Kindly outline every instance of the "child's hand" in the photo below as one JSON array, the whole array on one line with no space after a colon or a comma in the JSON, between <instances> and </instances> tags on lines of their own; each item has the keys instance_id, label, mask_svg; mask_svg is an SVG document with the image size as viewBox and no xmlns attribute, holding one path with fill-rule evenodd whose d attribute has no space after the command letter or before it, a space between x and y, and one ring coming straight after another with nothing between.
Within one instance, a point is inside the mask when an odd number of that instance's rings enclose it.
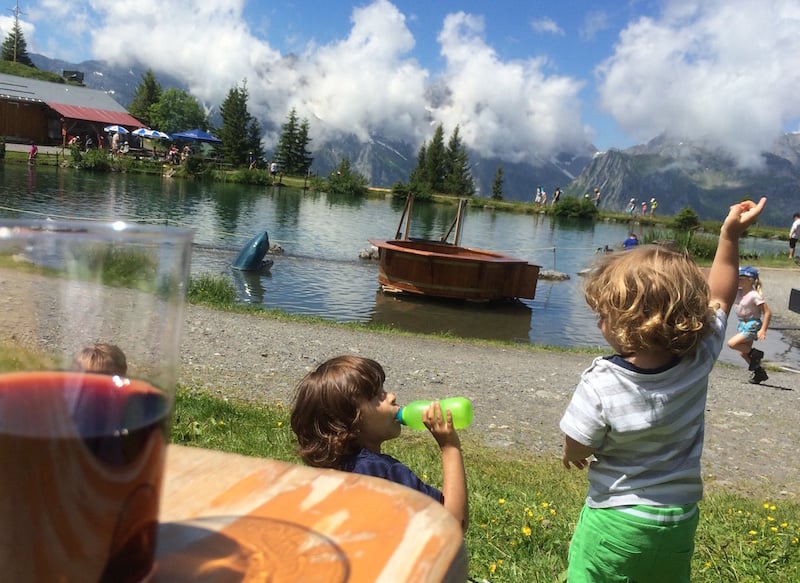
<instances>
[{"instance_id":1,"label":"child's hand","mask_svg":"<svg viewBox=\"0 0 800 583\"><path fill-rule=\"evenodd\" d=\"M423 415L423 422L434 437L441 449L447 446L452 446L460 448L460 440L453 423L452 414L449 410L444 414L438 401L433 401Z\"/></svg>"},{"instance_id":2,"label":"child's hand","mask_svg":"<svg viewBox=\"0 0 800 583\"><path fill-rule=\"evenodd\" d=\"M747 200L731 206L723 225L723 231L737 238L752 224L762 211L766 203L767 199L763 196L757 204L752 201Z\"/></svg>"}]
</instances>

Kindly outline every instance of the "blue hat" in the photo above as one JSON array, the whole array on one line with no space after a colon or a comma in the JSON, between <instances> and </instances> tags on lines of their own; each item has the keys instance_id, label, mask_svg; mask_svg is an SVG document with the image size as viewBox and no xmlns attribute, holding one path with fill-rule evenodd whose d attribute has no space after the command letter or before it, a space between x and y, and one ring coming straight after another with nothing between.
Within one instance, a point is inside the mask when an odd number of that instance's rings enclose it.
<instances>
[{"instance_id":1,"label":"blue hat","mask_svg":"<svg viewBox=\"0 0 800 583\"><path fill-rule=\"evenodd\" d=\"M746 277L754 279L758 279L759 275L758 270L750 266L748 266L739 268L739 277Z\"/></svg>"}]
</instances>

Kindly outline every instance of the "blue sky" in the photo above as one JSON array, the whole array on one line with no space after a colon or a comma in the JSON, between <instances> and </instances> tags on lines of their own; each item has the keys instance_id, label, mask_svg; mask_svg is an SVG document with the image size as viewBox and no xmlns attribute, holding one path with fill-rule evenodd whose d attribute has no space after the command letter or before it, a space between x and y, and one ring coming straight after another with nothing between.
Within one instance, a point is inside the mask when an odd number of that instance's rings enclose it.
<instances>
[{"instance_id":1,"label":"blue sky","mask_svg":"<svg viewBox=\"0 0 800 583\"><path fill-rule=\"evenodd\" d=\"M376 129L391 137L422 143L440 122L448 133L457 125L467 145L509 161L520 161L593 144L602 150L641 144L667 130L685 138L702 139L731 153L744 164L753 164L780 133L796 130L800 116L800 3L796 0L566 0L545 2L402 0L343 1L303 0L275 2L236 0L184 0L175 4L156 0L23 0L21 21L29 51L74 62L100 58L122 65L138 61L181 78L204 106L213 110L233 86L247 81L251 114L280 125L292 107L310 121L313 139L351 132L365 139ZM10 11L0 17L0 29L5 37L13 19ZM265 134L267 146L277 137Z\"/></svg>"}]
</instances>

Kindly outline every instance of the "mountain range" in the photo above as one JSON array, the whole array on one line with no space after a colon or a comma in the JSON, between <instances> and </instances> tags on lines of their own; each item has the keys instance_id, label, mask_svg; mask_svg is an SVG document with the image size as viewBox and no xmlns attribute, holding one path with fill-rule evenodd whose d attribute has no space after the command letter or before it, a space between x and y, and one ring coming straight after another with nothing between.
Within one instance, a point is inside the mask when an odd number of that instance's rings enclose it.
<instances>
[{"instance_id":1,"label":"mountain range","mask_svg":"<svg viewBox=\"0 0 800 583\"><path fill-rule=\"evenodd\" d=\"M699 140L672 138L664 134L644 144L625 149L600 152L590 144L578 152L563 152L556 155L540 156L533 153L527 162L515 163L485 157L476 151L468 151L478 196L489 197L498 167L503 169L503 196L505 200L532 201L537 186L541 186L549 193L560 186L566 196L582 197L597 187L602 191L601 207L623 212L632 198L639 204L657 198L659 213L672 214L689 205L701 219L722 219L729 205L746 197L766 196L771 200L763 215L764 224L780 226L789 225L792 213L800 211L800 133L791 133L778 137L771 148L762 155L763 165L753 168L740 168L729 154ZM355 135L345 135L323 144L312 143L314 162L312 171L325 176L334 169L344 157L375 186L390 187L398 181L405 182L416 163L419 146L386 138L376 133L367 141L358 140ZM35 54L29 54L37 68L61 74L65 69L84 72L84 85L108 93L124 106L129 106L147 66L117 67L96 59L76 64ZM187 86L174 76L154 71L161 86L187 90ZM273 129L266 120L259 120L265 130Z\"/></svg>"}]
</instances>

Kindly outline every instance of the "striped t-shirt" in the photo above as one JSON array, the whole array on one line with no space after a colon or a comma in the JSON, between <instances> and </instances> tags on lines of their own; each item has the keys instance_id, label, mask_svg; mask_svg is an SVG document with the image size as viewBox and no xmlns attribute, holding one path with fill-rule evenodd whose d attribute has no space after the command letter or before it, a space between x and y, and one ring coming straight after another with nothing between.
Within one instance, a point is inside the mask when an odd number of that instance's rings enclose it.
<instances>
[{"instance_id":1,"label":"striped t-shirt","mask_svg":"<svg viewBox=\"0 0 800 583\"><path fill-rule=\"evenodd\" d=\"M598 450L588 470L589 488L586 503L589 507L602 508L642 504L658 506L691 504L703 498L700 462L704 435L704 414L709 374L722 349L727 318L723 310L717 310L712 325L712 333L704 339L693 357L687 356L664 368L655 370L641 370L618 358L598 357L583 374L560 424L561 430L577 442Z\"/></svg>"}]
</instances>

